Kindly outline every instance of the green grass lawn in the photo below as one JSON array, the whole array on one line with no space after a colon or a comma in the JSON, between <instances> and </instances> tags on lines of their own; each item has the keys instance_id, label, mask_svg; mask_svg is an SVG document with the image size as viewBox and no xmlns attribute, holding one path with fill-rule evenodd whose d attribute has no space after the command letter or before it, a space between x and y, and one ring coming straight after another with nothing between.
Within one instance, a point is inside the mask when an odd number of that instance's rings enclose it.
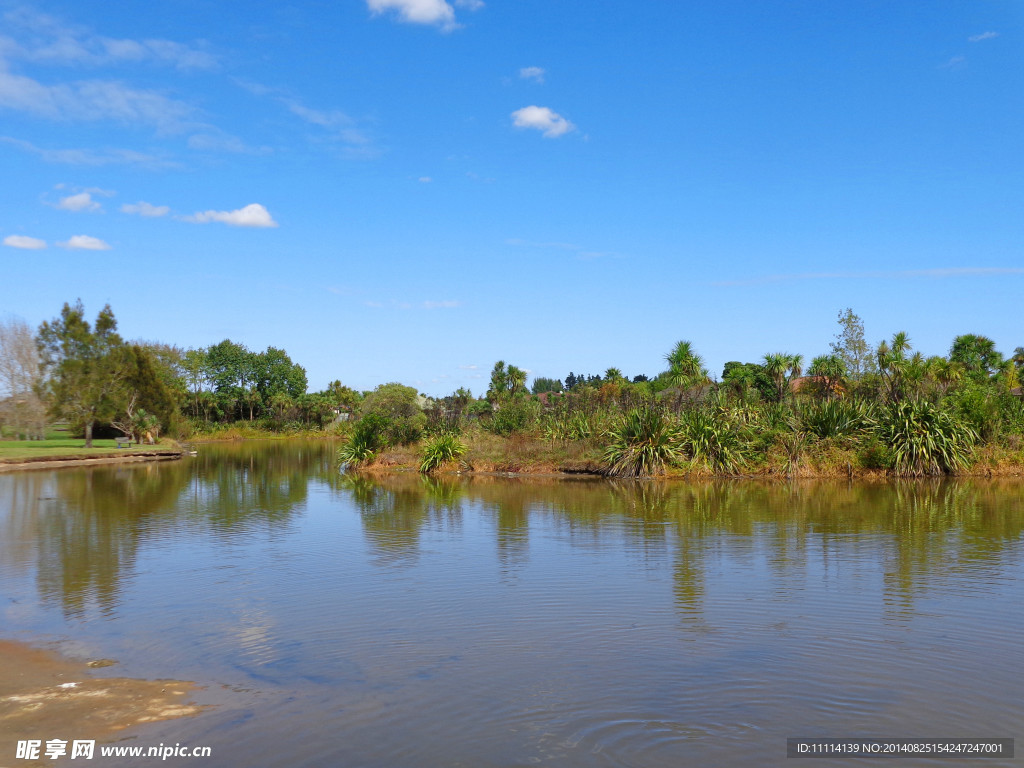
<instances>
[{"instance_id":1,"label":"green grass lawn","mask_svg":"<svg viewBox=\"0 0 1024 768\"><path fill-rule=\"evenodd\" d=\"M163 442L154 446L145 445L128 448L118 449L114 439L94 439L92 449L86 449L84 439L62 437L36 441L10 440L0 440L0 462L8 462L57 457L77 458L94 456L130 454L139 451L148 451L158 450L177 451L173 444Z\"/></svg>"}]
</instances>

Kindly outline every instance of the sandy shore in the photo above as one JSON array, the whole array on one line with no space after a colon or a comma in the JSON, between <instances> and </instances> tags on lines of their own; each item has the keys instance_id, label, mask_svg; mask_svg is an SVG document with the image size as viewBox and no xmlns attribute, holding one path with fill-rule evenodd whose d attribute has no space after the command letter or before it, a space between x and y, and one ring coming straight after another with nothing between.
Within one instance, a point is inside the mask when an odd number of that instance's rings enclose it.
<instances>
[{"instance_id":1,"label":"sandy shore","mask_svg":"<svg viewBox=\"0 0 1024 768\"><path fill-rule=\"evenodd\" d=\"M116 668L109 659L86 662L71 661L52 652L9 641L0 641L0 766L52 765L58 761L16 759L17 741L35 739L45 742L50 738L69 741L68 755L59 759L59 763L69 759L72 740L95 740L97 744L113 741L123 737L122 731L137 725L197 715L203 708L188 702L197 688L193 683L162 680L154 681L97 676Z\"/></svg>"}]
</instances>

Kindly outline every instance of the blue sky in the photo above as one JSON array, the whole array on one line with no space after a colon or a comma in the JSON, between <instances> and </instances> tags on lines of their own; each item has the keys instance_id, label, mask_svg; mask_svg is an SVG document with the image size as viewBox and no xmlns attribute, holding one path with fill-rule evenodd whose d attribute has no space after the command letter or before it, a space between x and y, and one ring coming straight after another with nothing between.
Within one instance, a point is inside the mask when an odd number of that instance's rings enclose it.
<instances>
[{"instance_id":1,"label":"blue sky","mask_svg":"<svg viewBox=\"0 0 1024 768\"><path fill-rule=\"evenodd\" d=\"M312 390L336 378L360 390L395 379L436 395L464 386L482 394L491 365L500 357L543 377L605 371L656 374L676 340L690 339L715 374L727 360L754 361L769 352L827 353L841 309L853 307L873 343L904 329L924 354L944 354L957 333L985 333L1006 353L1024 344L1021 298L1024 287L1024 4L981 1L628 3L563 0L318 0L237 4L179 0L169 7L123 2L0 2L0 316L15 315L35 326L80 296L91 316L109 301L126 336L200 348L229 337L254 349L280 346L307 369Z\"/></svg>"}]
</instances>

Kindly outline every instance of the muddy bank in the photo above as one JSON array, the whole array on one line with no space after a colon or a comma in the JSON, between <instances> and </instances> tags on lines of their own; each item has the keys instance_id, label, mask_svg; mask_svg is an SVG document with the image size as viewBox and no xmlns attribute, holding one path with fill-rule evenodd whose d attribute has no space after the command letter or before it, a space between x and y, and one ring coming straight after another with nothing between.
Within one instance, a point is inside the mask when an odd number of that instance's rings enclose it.
<instances>
[{"instance_id":1,"label":"muddy bank","mask_svg":"<svg viewBox=\"0 0 1024 768\"><path fill-rule=\"evenodd\" d=\"M124 737L123 731L134 726L198 714L204 708L189 702L197 689L194 683L163 680L156 681L99 676L101 669L108 673L117 668L111 660L72 661L49 651L30 647L20 643L0 640L0 765L51 765L49 761L16 760L17 741L22 740L38 740L59 739L68 741L69 751L72 740L95 740L97 744L114 741Z\"/></svg>"},{"instance_id":2,"label":"muddy bank","mask_svg":"<svg viewBox=\"0 0 1024 768\"><path fill-rule=\"evenodd\" d=\"M166 451L150 451L127 454L117 454L101 455L87 458L70 456L69 457L51 456L34 459L4 462L0 462L0 473L6 472L27 470L106 465L154 461L165 461L182 459L183 451Z\"/></svg>"}]
</instances>

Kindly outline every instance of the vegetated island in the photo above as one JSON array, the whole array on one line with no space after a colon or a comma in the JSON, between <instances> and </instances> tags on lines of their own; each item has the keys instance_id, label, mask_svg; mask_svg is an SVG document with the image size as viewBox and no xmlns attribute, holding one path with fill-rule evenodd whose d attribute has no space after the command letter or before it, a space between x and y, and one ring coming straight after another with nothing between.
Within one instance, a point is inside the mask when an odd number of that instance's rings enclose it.
<instances>
[{"instance_id":1,"label":"vegetated island","mask_svg":"<svg viewBox=\"0 0 1024 768\"><path fill-rule=\"evenodd\" d=\"M462 387L446 397L429 397L397 382L359 393L336 380L320 392L308 392L305 369L276 347L257 353L227 339L205 348L184 350L162 343L123 341L109 305L89 324L79 302L33 332L15 320L0 325L0 431L8 439L44 436L52 421L61 420L93 450L103 438L120 436L138 443L165 435L188 441L266 437L314 436L340 438L339 465L365 471L588 473L622 477L669 476L859 477L1024 474L1024 346L1005 357L986 336L968 333L955 337L946 356L923 357L903 331L874 346L865 342L862 320L848 308L838 314L839 330L828 351L806 362L801 355L775 351L750 362L730 361L713 377L690 341L679 341L664 357L664 371L627 377L615 367L598 374L530 378L523 369L500 360L494 365L486 392L479 396ZM115 448L104 460L128 457Z\"/></svg>"}]
</instances>

